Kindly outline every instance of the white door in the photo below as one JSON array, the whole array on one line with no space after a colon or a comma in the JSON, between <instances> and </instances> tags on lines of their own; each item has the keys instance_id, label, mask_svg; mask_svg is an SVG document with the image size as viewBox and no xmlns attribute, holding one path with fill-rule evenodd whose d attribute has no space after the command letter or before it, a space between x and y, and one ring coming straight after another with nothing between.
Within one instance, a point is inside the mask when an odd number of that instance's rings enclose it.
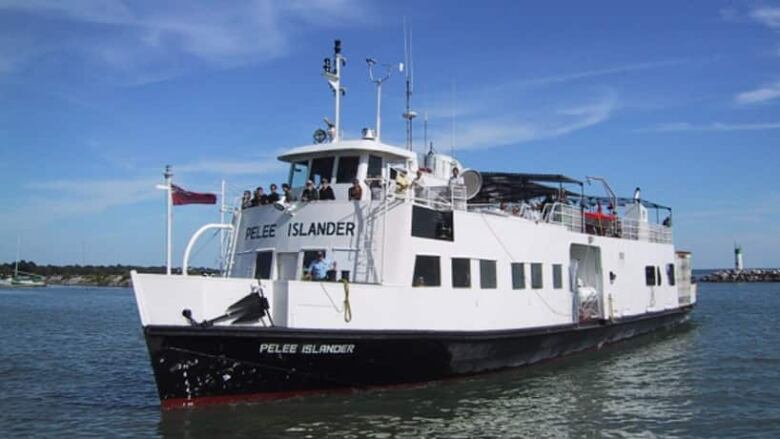
<instances>
[{"instance_id":1,"label":"white door","mask_svg":"<svg viewBox=\"0 0 780 439\"><path fill-rule=\"evenodd\" d=\"M278 274L278 280L297 280L298 256L298 252L282 252L277 254Z\"/></svg>"}]
</instances>

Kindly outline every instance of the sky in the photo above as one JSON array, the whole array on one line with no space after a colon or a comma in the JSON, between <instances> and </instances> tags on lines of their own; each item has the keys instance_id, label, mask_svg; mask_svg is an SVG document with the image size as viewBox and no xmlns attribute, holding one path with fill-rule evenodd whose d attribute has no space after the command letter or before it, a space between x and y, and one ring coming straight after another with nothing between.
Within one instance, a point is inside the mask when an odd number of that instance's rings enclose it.
<instances>
[{"instance_id":1,"label":"sky","mask_svg":"<svg viewBox=\"0 0 780 439\"><path fill-rule=\"evenodd\" d=\"M485 171L550 172L581 178L590 175L606 177L617 194L630 196L639 185L642 197L674 208L674 237L677 248L692 251L696 269L732 266L734 242L742 244L746 267L780 267L780 3L766 1L542 2L360 1L344 0L219 2L87 0L0 0L0 186L0 261L13 261L20 241L21 258L44 264L164 264L164 194L156 188L166 164L173 165L174 182L192 191L217 192L225 179L232 198L245 189L286 180L287 168L275 158L287 148L311 143L312 134L333 111L331 94L321 74L322 59L332 54L333 39L341 38L348 63L344 70L343 129L348 138L373 125L375 100L364 60L370 56L385 65L404 61L403 22L413 30L414 110L429 117L428 138L439 152L452 153L467 167ZM383 141L403 145L403 76L396 71L383 87ZM174 262L180 261L186 241L200 225L220 219L215 206L181 206L174 213ZM195 265L216 265L216 240L202 242L192 260ZM423 150L422 123L415 124L415 146ZM601 186L590 186L587 191L602 195Z\"/></svg>"}]
</instances>

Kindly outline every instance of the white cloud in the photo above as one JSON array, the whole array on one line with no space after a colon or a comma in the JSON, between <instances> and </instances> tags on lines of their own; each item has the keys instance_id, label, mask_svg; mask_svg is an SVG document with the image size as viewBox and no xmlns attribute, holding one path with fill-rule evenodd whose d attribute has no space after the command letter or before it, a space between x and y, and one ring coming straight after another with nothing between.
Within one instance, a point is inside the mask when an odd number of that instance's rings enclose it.
<instances>
[{"instance_id":1,"label":"white cloud","mask_svg":"<svg viewBox=\"0 0 780 439\"><path fill-rule=\"evenodd\" d=\"M647 132L673 132L700 131L704 132L709 131L717 132L736 131L746 131L767 130L780 129L780 122L772 123L755 123L739 124L715 122L710 124L696 125L685 122L672 123L662 124L651 128L640 130Z\"/></svg>"},{"instance_id":2,"label":"white cloud","mask_svg":"<svg viewBox=\"0 0 780 439\"><path fill-rule=\"evenodd\" d=\"M780 29L780 7L761 7L751 11L749 15L752 19L770 28L775 29Z\"/></svg>"},{"instance_id":3,"label":"white cloud","mask_svg":"<svg viewBox=\"0 0 780 439\"><path fill-rule=\"evenodd\" d=\"M757 89L740 93L735 97L735 101L740 104L748 104L761 103L780 98L780 81L763 86Z\"/></svg>"},{"instance_id":4,"label":"white cloud","mask_svg":"<svg viewBox=\"0 0 780 439\"><path fill-rule=\"evenodd\" d=\"M459 149L485 149L495 147L525 143L532 141L557 137L561 136L602 123L608 120L617 106L614 98L608 97L595 102L573 107L569 107L548 113L532 119L525 119L519 116L488 119L478 119L464 122L456 128L455 147ZM449 135L445 133L439 133L439 139L448 139Z\"/></svg>"},{"instance_id":5,"label":"white cloud","mask_svg":"<svg viewBox=\"0 0 780 439\"><path fill-rule=\"evenodd\" d=\"M29 29L46 29L38 32L35 46L85 63L89 70L102 69L99 76L124 84L136 84L156 81L175 76L197 64L221 68L250 64L281 56L289 50L294 34L303 29L313 29L356 22L364 18L364 6L349 0L320 0L308 2L293 1L249 0L231 2L227 4L181 1L142 3L128 3L118 0L75 0L62 2L53 0L6 0L0 4L0 14L23 14L18 26L8 26L0 31L0 39L18 39L30 34ZM0 50L0 68L8 69L26 64L30 58L24 54ZM35 19L62 21L61 26L47 26Z\"/></svg>"},{"instance_id":6,"label":"white cloud","mask_svg":"<svg viewBox=\"0 0 780 439\"><path fill-rule=\"evenodd\" d=\"M191 173L214 174L226 176L229 175L260 175L282 171L286 165L272 157L259 160L216 161L205 160L173 167L176 172Z\"/></svg>"}]
</instances>

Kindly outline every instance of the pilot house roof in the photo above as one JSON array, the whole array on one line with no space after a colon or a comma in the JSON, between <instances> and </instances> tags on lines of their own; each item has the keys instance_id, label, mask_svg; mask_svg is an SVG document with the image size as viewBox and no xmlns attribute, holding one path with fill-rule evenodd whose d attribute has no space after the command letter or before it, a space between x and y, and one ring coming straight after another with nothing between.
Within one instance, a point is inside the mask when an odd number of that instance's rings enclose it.
<instances>
[{"instance_id":1,"label":"pilot house roof","mask_svg":"<svg viewBox=\"0 0 780 439\"><path fill-rule=\"evenodd\" d=\"M359 153L368 152L405 160L416 159L416 154L412 151L386 144L377 141L359 139L361 140L348 140L324 144L313 144L294 148L280 155L278 159L282 161L289 162L318 155L331 155L346 152L352 152Z\"/></svg>"}]
</instances>

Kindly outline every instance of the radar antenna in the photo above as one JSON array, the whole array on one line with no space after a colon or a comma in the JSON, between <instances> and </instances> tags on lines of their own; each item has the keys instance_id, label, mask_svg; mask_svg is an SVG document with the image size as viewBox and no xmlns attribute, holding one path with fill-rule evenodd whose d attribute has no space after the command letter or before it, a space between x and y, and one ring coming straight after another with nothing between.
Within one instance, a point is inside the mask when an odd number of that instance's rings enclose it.
<instances>
[{"instance_id":1,"label":"radar antenna","mask_svg":"<svg viewBox=\"0 0 780 439\"><path fill-rule=\"evenodd\" d=\"M335 40L334 45L334 54L333 58L325 58L323 61L323 76L328 82L335 98L335 121L332 126L328 123L330 132L332 128L333 135L331 139L334 143L340 140L340 97L346 94L346 89L341 86L341 67L346 66L346 59L341 53L341 40Z\"/></svg>"},{"instance_id":2,"label":"radar antenna","mask_svg":"<svg viewBox=\"0 0 780 439\"><path fill-rule=\"evenodd\" d=\"M413 92L413 65L412 42L412 34L411 30L407 28L405 19L404 22L404 42L405 64L401 64L401 72L405 67L406 103L406 109L402 116L406 121L407 149L411 151L413 148L413 132L412 121L418 114L411 109L411 100Z\"/></svg>"},{"instance_id":3,"label":"radar antenna","mask_svg":"<svg viewBox=\"0 0 780 439\"><path fill-rule=\"evenodd\" d=\"M381 66L385 68L385 74L381 77L374 77L373 70L374 66L377 65L377 61L372 58L368 58L366 61L368 65L369 75L370 81L376 84L377 90L376 129L376 141L379 142L381 134L381 91L382 83L389 79L392 73L393 65L385 64Z\"/></svg>"}]
</instances>

